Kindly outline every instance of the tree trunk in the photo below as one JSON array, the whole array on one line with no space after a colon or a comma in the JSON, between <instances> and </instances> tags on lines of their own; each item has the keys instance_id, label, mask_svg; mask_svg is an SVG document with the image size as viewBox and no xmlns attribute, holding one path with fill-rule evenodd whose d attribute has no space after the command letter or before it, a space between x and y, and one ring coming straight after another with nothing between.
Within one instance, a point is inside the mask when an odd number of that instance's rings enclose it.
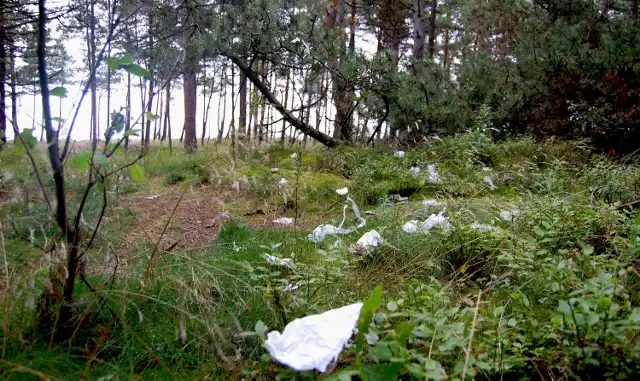
<instances>
[{"instance_id":1,"label":"tree trunk","mask_svg":"<svg viewBox=\"0 0 640 381\"><path fill-rule=\"evenodd\" d=\"M634 22L637 21L638 13L638 7L637 0L631 0L630 5L631 3L631 17Z\"/></svg>"},{"instance_id":2,"label":"tree trunk","mask_svg":"<svg viewBox=\"0 0 640 381\"><path fill-rule=\"evenodd\" d=\"M201 146L204 146L205 142L205 138L207 129L207 125L209 120L209 116L212 97L214 93L215 83L215 76L212 76L212 80L210 92L208 98L205 95L203 105L204 105L203 110L203 125L201 139ZM206 81L205 83L205 90L206 88ZM206 89L205 92L206 95ZM210 137L210 132L209 135Z\"/></svg>"},{"instance_id":3,"label":"tree trunk","mask_svg":"<svg viewBox=\"0 0 640 381\"><path fill-rule=\"evenodd\" d=\"M287 69L286 76L286 80L283 105L284 104L286 108L286 106L288 102L289 94L289 81L290 71L291 70ZM283 119L282 124L281 136L280 138L281 144L284 148L285 143L286 127L286 120Z\"/></svg>"},{"instance_id":4,"label":"tree trunk","mask_svg":"<svg viewBox=\"0 0 640 381\"><path fill-rule=\"evenodd\" d=\"M429 39L428 44L429 58L433 59L435 51L435 44L437 32L436 24L437 16L437 0L432 0L430 17L429 28Z\"/></svg>"},{"instance_id":5,"label":"tree trunk","mask_svg":"<svg viewBox=\"0 0 640 381\"><path fill-rule=\"evenodd\" d=\"M195 67L191 66L186 68L183 76L184 86L184 108L185 112L184 129L184 148L187 153L194 153L197 149L196 124L197 100L197 85Z\"/></svg>"},{"instance_id":6,"label":"tree trunk","mask_svg":"<svg viewBox=\"0 0 640 381\"><path fill-rule=\"evenodd\" d=\"M341 142L317 130L297 118L279 102L267 86L263 83L261 81L258 75L243 61L237 57L229 55L228 57L239 69L245 73L247 77L265 97L267 101L271 103L274 108L292 125L301 132L308 135L323 144L331 147L337 145Z\"/></svg>"},{"instance_id":7,"label":"tree trunk","mask_svg":"<svg viewBox=\"0 0 640 381\"><path fill-rule=\"evenodd\" d=\"M242 72L240 75L240 81L239 88L240 86L239 97L239 108L240 106L239 115L239 123L238 128L240 133L247 134L247 82L246 77Z\"/></svg>"},{"instance_id":8,"label":"tree trunk","mask_svg":"<svg viewBox=\"0 0 640 381\"><path fill-rule=\"evenodd\" d=\"M107 68L107 120L106 129L109 129L111 124L111 69ZM111 14L112 16L111 7L111 0L108 0L107 3L108 23L108 27L110 31L112 27L112 23ZM107 57L111 57L111 40L109 39L107 47ZM62 115L59 116L62 117Z\"/></svg>"},{"instance_id":9,"label":"tree trunk","mask_svg":"<svg viewBox=\"0 0 640 381\"><path fill-rule=\"evenodd\" d=\"M92 140L92 151L96 151L99 137L97 118L98 114L97 101L97 87L96 76L92 76L91 81L91 118L93 139ZM95 15L95 2L91 1L90 12L91 25L90 26L90 72L96 69L96 45L95 26L96 22Z\"/></svg>"},{"instance_id":10,"label":"tree trunk","mask_svg":"<svg viewBox=\"0 0 640 381\"><path fill-rule=\"evenodd\" d=\"M7 123L6 114L6 103L5 105L6 95L5 87L6 79L6 54L7 38L5 28L4 14L5 10L3 6L0 10L0 151L6 142L6 127Z\"/></svg>"},{"instance_id":11,"label":"tree trunk","mask_svg":"<svg viewBox=\"0 0 640 381\"><path fill-rule=\"evenodd\" d=\"M231 77L231 92L232 96L231 111L230 126L228 134L231 134L231 143L230 150L235 153L236 138L235 121L235 115L236 105L234 101L235 91L235 66L232 66Z\"/></svg>"},{"instance_id":12,"label":"tree trunk","mask_svg":"<svg viewBox=\"0 0 640 381\"><path fill-rule=\"evenodd\" d=\"M263 94L260 98L262 103L260 103L261 109L259 129L259 142L265 141L265 130L264 126L265 108L266 103L265 99ZM261 79L263 83L266 83L266 71L265 66L266 64L263 58L261 66Z\"/></svg>"},{"instance_id":13,"label":"tree trunk","mask_svg":"<svg viewBox=\"0 0 640 381\"><path fill-rule=\"evenodd\" d=\"M448 27L445 31L444 48L443 67L446 71L447 70L449 62L449 52L450 46L449 48L450 38L449 31Z\"/></svg>"},{"instance_id":14,"label":"tree trunk","mask_svg":"<svg viewBox=\"0 0 640 381\"><path fill-rule=\"evenodd\" d=\"M355 47L357 24L357 14L356 1L353 1L351 8L350 29L350 33L349 52L352 57L355 53Z\"/></svg>"},{"instance_id":15,"label":"tree trunk","mask_svg":"<svg viewBox=\"0 0 640 381\"><path fill-rule=\"evenodd\" d=\"M168 126L170 122L170 97L171 85L170 80L167 84L165 92L165 101L164 108L165 106L164 115L164 122L162 134L161 138L161 142L164 142L167 138Z\"/></svg>"},{"instance_id":16,"label":"tree trunk","mask_svg":"<svg viewBox=\"0 0 640 381\"><path fill-rule=\"evenodd\" d=\"M16 56L15 47L12 42L9 49L10 55L11 91L11 95L12 109L11 108L12 122L14 131L19 131L17 116L18 107L17 106L17 90L16 65L15 60ZM5 140L6 142L6 136L4 133Z\"/></svg>"},{"instance_id":17,"label":"tree trunk","mask_svg":"<svg viewBox=\"0 0 640 381\"><path fill-rule=\"evenodd\" d=\"M161 131L160 131L162 124L162 120L160 119L155 119L153 123L154 123L154 128L153 141L159 140L160 138ZM162 91L163 90L159 89L158 97L158 101L156 103L155 116L159 116L163 109L163 102Z\"/></svg>"},{"instance_id":18,"label":"tree trunk","mask_svg":"<svg viewBox=\"0 0 640 381\"><path fill-rule=\"evenodd\" d=\"M221 91L223 91L222 98L223 105L222 108L222 116L218 131L217 142L218 145L222 143L223 136L224 132L224 128L226 120L226 108L227 104L226 100L227 94L227 86L226 88L227 80L227 66L226 61L223 65L223 72L222 85Z\"/></svg>"},{"instance_id":19,"label":"tree trunk","mask_svg":"<svg viewBox=\"0 0 640 381\"><path fill-rule=\"evenodd\" d=\"M333 139L350 141L353 129L348 91L348 86L339 72L340 68L340 64L344 59L346 52L344 26L344 14L346 5L345 0L330 0L329 7L327 8L324 20L324 27L330 30L336 29L336 36L339 46L339 53L330 59L329 66L333 81L333 97L336 110Z\"/></svg>"},{"instance_id":20,"label":"tree trunk","mask_svg":"<svg viewBox=\"0 0 640 381\"><path fill-rule=\"evenodd\" d=\"M131 129L131 74L127 72L127 87L126 100L125 121L125 133ZM129 136L126 136L124 142L125 152L128 148L129 142Z\"/></svg>"},{"instance_id":21,"label":"tree trunk","mask_svg":"<svg viewBox=\"0 0 640 381\"><path fill-rule=\"evenodd\" d=\"M425 41L426 29L424 17L424 0L414 0L413 18L414 24L412 59L413 65L416 66L421 64L424 58L424 45Z\"/></svg>"}]
</instances>

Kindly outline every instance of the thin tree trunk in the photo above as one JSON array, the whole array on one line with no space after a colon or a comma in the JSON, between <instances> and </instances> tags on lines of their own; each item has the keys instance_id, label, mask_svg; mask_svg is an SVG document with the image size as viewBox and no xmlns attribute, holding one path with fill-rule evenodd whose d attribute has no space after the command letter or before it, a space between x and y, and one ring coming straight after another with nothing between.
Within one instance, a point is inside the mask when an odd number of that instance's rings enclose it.
<instances>
[{"instance_id":1,"label":"thin tree trunk","mask_svg":"<svg viewBox=\"0 0 640 381\"><path fill-rule=\"evenodd\" d=\"M162 120L158 119L154 119L154 128L153 141L159 140L160 136L160 131L162 123ZM164 91L160 89L158 95L158 100L156 103L155 116L159 116L163 109L163 102L162 91Z\"/></svg>"},{"instance_id":2,"label":"thin tree trunk","mask_svg":"<svg viewBox=\"0 0 640 381\"><path fill-rule=\"evenodd\" d=\"M449 30L448 27L445 31L444 50L443 64L443 68L447 69L448 68L449 60L449 45L450 41Z\"/></svg>"},{"instance_id":3,"label":"thin tree trunk","mask_svg":"<svg viewBox=\"0 0 640 381\"><path fill-rule=\"evenodd\" d=\"M283 104L286 106L288 103L289 93L290 71L291 70L287 69L286 76L286 80L284 96ZM281 144L284 148L285 143L286 127L286 120L283 119L282 123L282 127L280 141L281 139Z\"/></svg>"},{"instance_id":4,"label":"thin tree trunk","mask_svg":"<svg viewBox=\"0 0 640 381\"><path fill-rule=\"evenodd\" d=\"M93 133L92 146L92 151L96 151L99 137L97 116L98 118L97 97L97 85L96 76L92 76L91 81L91 113ZM95 2L91 1L90 12L91 25L90 26L90 71L93 71L96 66L96 41L95 30L96 26L95 9Z\"/></svg>"},{"instance_id":5,"label":"thin tree trunk","mask_svg":"<svg viewBox=\"0 0 640 381\"><path fill-rule=\"evenodd\" d=\"M229 133L231 134L231 140L232 140L230 148L235 153L236 138L235 125L235 103L236 105L235 98L235 66L232 66L231 81L232 107L231 114L232 112L230 123Z\"/></svg>"},{"instance_id":6,"label":"thin tree trunk","mask_svg":"<svg viewBox=\"0 0 640 381\"><path fill-rule=\"evenodd\" d=\"M170 110L170 99L171 85L170 80L167 84L165 92L165 101L164 108L165 106L164 117L164 124L162 133L161 142L164 142L167 138L168 128L170 121L170 116L169 118Z\"/></svg>"},{"instance_id":7,"label":"thin tree trunk","mask_svg":"<svg viewBox=\"0 0 640 381\"><path fill-rule=\"evenodd\" d=\"M222 87L224 88L222 98L223 103L222 110L222 116L218 131L217 142L218 145L222 143L222 142L226 120L226 110L227 104L226 100L227 96L227 86L226 88L227 80L227 66L226 61L223 65L223 72Z\"/></svg>"},{"instance_id":8,"label":"thin tree trunk","mask_svg":"<svg viewBox=\"0 0 640 381\"><path fill-rule=\"evenodd\" d=\"M212 80L210 92L208 98L205 95L203 104L203 125L201 139L201 145L204 147L207 128L207 125L209 120L209 116L212 97L214 93L215 83L215 76L212 76ZM206 81L205 83L205 93L206 95Z\"/></svg>"},{"instance_id":9,"label":"thin tree trunk","mask_svg":"<svg viewBox=\"0 0 640 381\"><path fill-rule=\"evenodd\" d=\"M127 72L127 87L126 100L125 121L125 133L131 129L131 74ZM129 145L129 136L126 136L124 143L125 150L127 150Z\"/></svg>"},{"instance_id":10,"label":"thin tree trunk","mask_svg":"<svg viewBox=\"0 0 640 381\"><path fill-rule=\"evenodd\" d=\"M107 121L106 128L110 129L111 119L111 69L107 68ZM111 0L107 1L108 25L109 30L112 28L111 9ZM109 39L107 47L107 57L111 57L111 39Z\"/></svg>"},{"instance_id":11,"label":"thin tree trunk","mask_svg":"<svg viewBox=\"0 0 640 381\"><path fill-rule=\"evenodd\" d=\"M186 69L183 75L184 87L184 107L185 111L184 132L184 145L186 153L194 153L197 149L196 124L197 102L197 82L196 78L195 67L191 66Z\"/></svg>"},{"instance_id":12,"label":"thin tree trunk","mask_svg":"<svg viewBox=\"0 0 640 381\"><path fill-rule=\"evenodd\" d=\"M261 110L260 118L259 133L260 133L259 140L261 142L265 141L265 130L264 126L265 106L266 104L264 95L262 95L261 98L261 104L260 102ZM262 60L261 69L261 79L263 83L266 83L266 70L265 72L266 60L264 59Z\"/></svg>"},{"instance_id":13,"label":"thin tree trunk","mask_svg":"<svg viewBox=\"0 0 640 381\"><path fill-rule=\"evenodd\" d=\"M246 76L242 73L240 74L239 93L239 108L240 106L239 115L239 123L238 128L240 133L245 134L247 133L247 83Z\"/></svg>"},{"instance_id":14,"label":"thin tree trunk","mask_svg":"<svg viewBox=\"0 0 640 381\"><path fill-rule=\"evenodd\" d=\"M426 31L424 16L424 0L414 0L413 19L414 25L413 42L412 57L412 61L414 65L421 65L424 58L424 47Z\"/></svg>"},{"instance_id":15,"label":"thin tree trunk","mask_svg":"<svg viewBox=\"0 0 640 381\"><path fill-rule=\"evenodd\" d=\"M11 108L12 122L14 127L14 131L19 131L17 116L18 107L17 106L17 86L15 58L16 58L15 51L15 47L13 43L10 46L10 58L11 86L11 94L12 110ZM6 135L3 135L5 138L6 140Z\"/></svg>"},{"instance_id":16,"label":"thin tree trunk","mask_svg":"<svg viewBox=\"0 0 640 381\"><path fill-rule=\"evenodd\" d=\"M355 48L357 24L357 14L356 1L353 1L351 8L350 29L350 33L349 52L352 57L355 53Z\"/></svg>"},{"instance_id":17,"label":"thin tree trunk","mask_svg":"<svg viewBox=\"0 0 640 381\"><path fill-rule=\"evenodd\" d=\"M7 76L6 69L7 65L6 64L6 55L7 38L5 30L5 22L4 17L5 9L0 7L0 151L6 142L6 127L7 123L6 112L6 102L5 104L6 96L5 85Z\"/></svg>"}]
</instances>

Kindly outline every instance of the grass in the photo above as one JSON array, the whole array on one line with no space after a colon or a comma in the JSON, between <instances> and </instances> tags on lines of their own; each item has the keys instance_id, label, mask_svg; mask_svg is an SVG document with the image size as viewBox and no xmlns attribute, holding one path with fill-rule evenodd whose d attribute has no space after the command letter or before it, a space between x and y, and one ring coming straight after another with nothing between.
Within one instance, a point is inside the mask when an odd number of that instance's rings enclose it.
<instances>
[{"instance_id":1,"label":"grass","mask_svg":"<svg viewBox=\"0 0 640 381\"><path fill-rule=\"evenodd\" d=\"M25 172L21 156L9 150L0 154L6 174L2 180L3 199L0 207L12 284L3 293L9 319L2 321L7 345L0 366L0 376L8 380L53 379L151 380L178 379L317 379L313 373L295 374L266 357L259 337L252 333L258 322L280 331L287 321L365 299L378 284L385 290L372 328L381 339L361 352L345 350L333 373L357 368L360 373L384 375L383 379L438 379L442 376L569 378L573 375L625 378L638 370L640 347L633 333L640 325L637 266L640 262L639 223L635 212L618 206L640 196L635 178L640 171L632 159L619 163L590 152L584 144L526 139L478 145L472 136L461 136L409 150L405 159L395 158L388 149L342 148L328 151L318 148L289 156L297 150L275 147L234 157L222 149L206 148L192 156L156 146L137 166L144 175L128 170L107 184L109 208L96 244L86 257L86 276L94 291L82 283L76 291L77 332L67 345L49 346L51 331L42 330L37 321L39 296L49 281L51 264L61 260L55 245L60 235L47 215L32 175ZM191 195L195 206L204 198L220 200L220 212L231 212L231 219L210 229L198 227L202 239L195 244L165 245L158 254L154 249L161 232L140 224L136 201L151 196L165 197L173 191ZM306 237L320 223L340 224L345 199L334 191L346 186L367 220L366 228L316 244ZM401 230L408 220L424 220L441 209L422 205L423 198L444 201L452 229L410 235ZM367 230L376 229L386 240L381 248L365 253L353 249L358 238ZM86 175L74 166L69 168L69 203L76 206ZM188 210L177 206L183 217L170 219L167 239L192 228ZM442 183L426 184L409 169L435 163ZM101 192L91 193L84 217L88 233L101 206ZM267 265L264 254L295 260L292 268ZM277 227L270 221L283 216L296 217L296 227ZM500 211L518 209L521 214L511 222L500 219ZM489 174L499 189L492 192L482 178ZM493 226L491 231L472 230L473 222ZM129 160L124 153L108 164L116 166ZM349 208L345 227L357 224ZM164 226L172 210L155 217ZM396 204L382 202L396 200L394 193L409 198ZM300 285L295 292L282 291L290 284Z\"/></svg>"}]
</instances>

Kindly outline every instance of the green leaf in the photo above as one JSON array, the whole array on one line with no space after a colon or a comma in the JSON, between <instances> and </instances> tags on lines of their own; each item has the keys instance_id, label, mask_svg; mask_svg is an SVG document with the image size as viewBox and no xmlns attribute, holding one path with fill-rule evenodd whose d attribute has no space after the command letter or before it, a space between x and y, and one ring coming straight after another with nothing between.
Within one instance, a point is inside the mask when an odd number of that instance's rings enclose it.
<instances>
[{"instance_id":1,"label":"green leaf","mask_svg":"<svg viewBox=\"0 0 640 381\"><path fill-rule=\"evenodd\" d=\"M598 314L594 313L589 313L587 317L587 324L590 325L594 325L599 322L600 318Z\"/></svg>"},{"instance_id":2,"label":"green leaf","mask_svg":"<svg viewBox=\"0 0 640 381\"><path fill-rule=\"evenodd\" d=\"M361 310L359 320L357 325L358 333L356 340L356 351L359 352L363 349L365 341L365 336L368 331L374 314L381 304L382 286L380 285L373 290L370 297L364 303Z\"/></svg>"},{"instance_id":3,"label":"green leaf","mask_svg":"<svg viewBox=\"0 0 640 381\"><path fill-rule=\"evenodd\" d=\"M161 118L160 117L160 116L155 114L151 112L147 112L146 111L145 116L149 121L155 121Z\"/></svg>"},{"instance_id":4,"label":"green leaf","mask_svg":"<svg viewBox=\"0 0 640 381\"><path fill-rule=\"evenodd\" d=\"M75 169L78 173L82 173L86 172L89 168L92 155L92 152L88 151L85 151L80 153L68 162L70 167Z\"/></svg>"},{"instance_id":5,"label":"green leaf","mask_svg":"<svg viewBox=\"0 0 640 381\"><path fill-rule=\"evenodd\" d=\"M120 64L120 62L118 58L116 57L108 57L106 60L109 70L113 71L117 70Z\"/></svg>"},{"instance_id":6,"label":"green leaf","mask_svg":"<svg viewBox=\"0 0 640 381\"><path fill-rule=\"evenodd\" d=\"M343 369L323 379L326 381L351 381L353 376L359 375L360 371L359 370L347 368L348 369Z\"/></svg>"},{"instance_id":7,"label":"green leaf","mask_svg":"<svg viewBox=\"0 0 640 381\"><path fill-rule=\"evenodd\" d=\"M129 172L131 179L135 182L143 182L145 177L143 168L136 164L129 167Z\"/></svg>"},{"instance_id":8,"label":"green leaf","mask_svg":"<svg viewBox=\"0 0 640 381\"><path fill-rule=\"evenodd\" d=\"M105 155L101 154L95 154L93 158L94 163L99 164L97 165L103 166L107 164L108 163L108 159Z\"/></svg>"},{"instance_id":9,"label":"green leaf","mask_svg":"<svg viewBox=\"0 0 640 381\"><path fill-rule=\"evenodd\" d=\"M53 121L63 124L62 123L66 122L65 121L65 119L58 117L53 117L52 120Z\"/></svg>"},{"instance_id":10,"label":"green leaf","mask_svg":"<svg viewBox=\"0 0 640 381\"><path fill-rule=\"evenodd\" d=\"M265 323L260 320L255 324L254 330L260 337L264 337L264 336L268 330L268 328Z\"/></svg>"},{"instance_id":11,"label":"green leaf","mask_svg":"<svg viewBox=\"0 0 640 381\"><path fill-rule=\"evenodd\" d=\"M142 77L146 79L151 79L151 75L150 72L138 65L132 63L128 64L122 64L121 62L120 67L129 73L139 77Z\"/></svg>"},{"instance_id":12,"label":"green leaf","mask_svg":"<svg viewBox=\"0 0 640 381\"><path fill-rule=\"evenodd\" d=\"M34 136L33 133L34 129L25 128L21 133L22 138L24 141L27 147L31 150L35 149L37 147L38 141Z\"/></svg>"},{"instance_id":13,"label":"green leaf","mask_svg":"<svg viewBox=\"0 0 640 381\"><path fill-rule=\"evenodd\" d=\"M131 129L127 131L126 131L123 136L125 137L132 136L139 136L140 130L138 129Z\"/></svg>"},{"instance_id":14,"label":"green leaf","mask_svg":"<svg viewBox=\"0 0 640 381\"><path fill-rule=\"evenodd\" d=\"M368 365L361 368L360 375L364 381L379 381L396 380L398 375L402 368L402 364L398 363L393 363L391 364Z\"/></svg>"},{"instance_id":15,"label":"green leaf","mask_svg":"<svg viewBox=\"0 0 640 381\"><path fill-rule=\"evenodd\" d=\"M66 98L67 96L67 89L63 87L56 87L50 90L50 95L53 96L62 98Z\"/></svg>"}]
</instances>

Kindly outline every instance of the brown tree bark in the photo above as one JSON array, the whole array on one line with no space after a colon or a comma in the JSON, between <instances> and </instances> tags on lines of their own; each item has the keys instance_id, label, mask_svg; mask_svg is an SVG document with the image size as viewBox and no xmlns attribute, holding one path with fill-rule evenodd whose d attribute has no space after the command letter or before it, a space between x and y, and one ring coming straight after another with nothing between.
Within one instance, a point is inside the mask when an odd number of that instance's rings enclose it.
<instances>
[{"instance_id":1,"label":"brown tree bark","mask_svg":"<svg viewBox=\"0 0 640 381\"><path fill-rule=\"evenodd\" d=\"M413 65L417 65L421 64L424 58L424 46L426 34L426 29L424 17L424 0L414 0L413 18L414 26L413 40L412 59Z\"/></svg>"},{"instance_id":2,"label":"brown tree bark","mask_svg":"<svg viewBox=\"0 0 640 381\"><path fill-rule=\"evenodd\" d=\"M171 84L168 80L165 92L165 101L164 108L165 106L164 115L164 122L162 134L161 138L161 142L163 142L167 139L168 127L168 126L170 122L170 100Z\"/></svg>"},{"instance_id":3,"label":"brown tree bark","mask_svg":"<svg viewBox=\"0 0 640 381\"><path fill-rule=\"evenodd\" d=\"M183 73L184 91L184 108L185 112L184 129L184 148L187 153L194 153L197 149L196 124L197 100L197 85L195 68L191 67L187 67Z\"/></svg>"},{"instance_id":4,"label":"brown tree bark","mask_svg":"<svg viewBox=\"0 0 640 381\"><path fill-rule=\"evenodd\" d=\"M246 77L243 72L240 75L240 81L239 85L240 89L239 94L239 123L238 128L240 133L247 134L247 82Z\"/></svg>"},{"instance_id":5,"label":"brown tree bark","mask_svg":"<svg viewBox=\"0 0 640 381\"><path fill-rule=\"evenodd\" d=\"M432 0L431 5L431 9L429 27L429 37L428 46L429 58L433 59L435 51L435 44L437 33L436 21L437 19L437 0Z\"/></svg>"},{"instance_id":6,"label":"brown tree bark","mask_svg":"<svg viewBox=\"0 0 640 381\"><path fill-rule=\"evenodd\" d=\"M6 52L7 40L4 16L4 5L0 10L0 151L6 142L6 122L7 122L5 110L6 110L6 102L5 104L6 96L5 85L7 76L6 75Z\"/></svg>"},{"instance_id":7,"label":"brown tree bark","mask_svg":"<svg viewBox=\"0 0 640 381\"><path fill-rule=\"evenodd\" d=\"M125 133L131 129L131 74L127 72L127 87L126 100L125 123ZM126 151L129 144L129 135L125 138L124 145Z\"/></svg>"}]
</instances>

